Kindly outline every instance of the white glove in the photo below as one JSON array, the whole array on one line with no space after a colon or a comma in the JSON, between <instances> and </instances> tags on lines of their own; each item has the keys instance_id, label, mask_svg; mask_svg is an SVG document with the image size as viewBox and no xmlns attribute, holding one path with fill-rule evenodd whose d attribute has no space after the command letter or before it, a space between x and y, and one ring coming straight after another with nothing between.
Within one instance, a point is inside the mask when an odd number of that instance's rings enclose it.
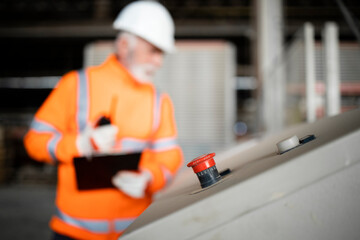
<instances>
[{"instance_id":1,"label":"white glove","mask_svg":"<svg viewBox=\"0 0 360 240\"><path fill-rule=\"evenodd\" d=\"M110 125L99 126L101 127L94 128L89 125L86 126L85 130L78 135L76 141L76 145L79 151L82 156L90 156L96 150L101 153L109 153L114 145L116 140L116 135L118 131L118 127L108 124Z\"/></svg>"},{"instance_id":2,"label":"white glove","mask_svg":"<svg viewBox=\"0 0 360 240\"><path fill-rule=\"evenodd\" d=\"M112 125L108 124L109 125L100 126L94 129L91 135L91 138L95 146L94 147L102 153L109 153L114 145L116 141L116 137L118 130L117 126Z\"/></svg>"},{"instance_id":3,"label":"white glove","mask_svg":"<svg viewBox=\"0 0 360 240\"><path fill-rule=\"evenodd\" d=\"M151 179L151 174L147 171L136 172L134 171L119 171L114 177L113 175L112 182L114 186L115 186L123 192L128 195L134 198L140 198L144 197L146 188L148 184Z\"/></svg>"},{"instance_id":4,"label":"white glove","mask_svg":"<svg viewBox=\"0 0 360 240\"><path fill-rule=\"evenodd\" d=\"M76 141L76 145L79 152L81 156L85 156L87 157L91 155L93 151L93 150L91 142L91 136L93 129L90 125L87 125L85 129L77 136Z\"/></svg>"}]
</instances>

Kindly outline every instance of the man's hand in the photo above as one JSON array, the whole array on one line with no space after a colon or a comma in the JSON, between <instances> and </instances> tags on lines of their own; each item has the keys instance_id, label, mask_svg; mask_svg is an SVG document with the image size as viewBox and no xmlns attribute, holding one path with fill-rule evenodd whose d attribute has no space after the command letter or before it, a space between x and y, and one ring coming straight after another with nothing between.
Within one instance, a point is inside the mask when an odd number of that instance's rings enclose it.
<instances>
[{"instance_id":1,"label":"man's hand","mask_svg":"<svg viewBox=\"0 0 360 240\"><path fill-rule=\"evenodd\" d=\"M123 192L128 195L134 198L140 198L144 197L146 188L148 184L151 179L151 174L147 171L136 172L134 171L120 171L112 178L112 182L114 186L115 186Z\"/></svg>"},{"instance_id":2,"label":"man's hand","mask_svg":"<svg viewBox=\"0 0 360 240\"><path fill-rule=\"evenodd\" d=\"M90 125L86 126L85 130L79 134L76 140L76 145L79 151L82 156L89 156L96 151L100 153L109 153L114 145L116 140L116 136L118 129L115 125L107 124L109 125L100 126L96 128L91 127Z\"/></svg>"},{"instance_id":3,"label":"man's hand","mask_svg":"<svg viewBox=\"0 0 360 240\"><path fill-rule=\"evenodd\" d=\"M106 125L100 126L94 129L91 135L91 141L93 145L93 148L97 150L102 153L109 153L114 145L116 141L116 137L118 130L119 129L115 126L110 124Z\"/></svg>"}]
</instances>

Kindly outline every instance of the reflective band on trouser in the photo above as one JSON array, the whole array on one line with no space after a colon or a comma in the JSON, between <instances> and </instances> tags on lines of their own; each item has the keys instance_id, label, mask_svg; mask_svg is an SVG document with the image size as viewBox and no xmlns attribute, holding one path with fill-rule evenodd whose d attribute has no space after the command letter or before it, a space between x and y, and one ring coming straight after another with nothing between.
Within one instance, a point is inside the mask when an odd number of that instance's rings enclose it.
<instances>
[{"instance_id":1,"label":"reflective band on trouser","mask_svg":"<svg viewBox=\"0 0 360 240\"><path fill-rule=\"evenodd\" d=\"M87 124L88 110L89 106L88 101L88 81L86 73L84 70L80 70L79 72L78 70L78 85L77 106L77 117L78 131L80 132L84 130Z\"/></svg>"},{"instance_id":2,"label":"reflective band on trouser","mask_svg":"<svg viewBox=\"0 0 360 240\"><path fill-rule=\"evenodd\" d=\"M87 219L75 218L68 215L62 212L58 209L56 215L63 221L72 226L73 226L84 229L91 232L99 234L107 234L114 231L117 232L121 232L125 230L136 218L127 218L111 220L97 220ZM111 222L114 222L113 226L116 228L112 230L110 226L112 226Z\"/></svg>"},{"instance_id":3,"label":"reflective band on trouser","mask_svg":"<svg viewBox=\"0 0 360 240\"><path fill-rule=\"evenodd\" d=\"M47 146L48 151L50 155L54 161L58 161L57 160L55 153L56 148L58 143L62 136L62 134L54 127L48 123L41 121L35 118L34 119L31 124L30 128L35 131L41 133L52 133L53 135L53 137L49 139Z\"/></svg>"},{"instance_id":4,"label":"reflective band on trouser","mask_svg":"<svg viewBox=\"0 0 360 240\"><path fill-rule=\"evenodd\" d=\"M129 219L124 220L126 219L118 219L114 220L116 233L117 232L121 232L125 230L136 218L127 218Z\"/></svg>"}]
</instances>

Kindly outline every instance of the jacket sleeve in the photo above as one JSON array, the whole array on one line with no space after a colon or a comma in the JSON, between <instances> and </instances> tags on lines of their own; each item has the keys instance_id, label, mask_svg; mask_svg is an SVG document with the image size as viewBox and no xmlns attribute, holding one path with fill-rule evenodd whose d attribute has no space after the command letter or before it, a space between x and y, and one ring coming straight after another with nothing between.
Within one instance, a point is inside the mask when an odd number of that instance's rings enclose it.
<instances>
[{"instance_id":1,"label":"jacket sleeve","mask_svg":"<svg viewBox=\"0 0 360 240\"><path fill-rule=\"evenodd\" d=\"M76 72L70 72L63 77L49 95L36 113L32 122L29 130L24 138L24 144L29 156L38 161L51 163L55 163L58 161L67 162L72 160L73 156L77 155L78 153L75 142L77 133L75 123L76 94L77 84L77 76Z\"/></svg>"},{"instance_id":2,"label":"jacket sleeve","mask_svg":"<svg viewBox=\"0 0 360 240\"><path fill-rule=\"evenodd\" d=\"M182 165L183 161L183 154L181 149L177 142L177 132L172 102L169 96L163 93L160 98L160 102L159 125L153 136L152 142L149 151L145 151L141 166L143 168L150 171L152 175L152 179L147 190L152 193L161 189L167 185L174 177L176 173Z\"/></svg>"}]
</instances>

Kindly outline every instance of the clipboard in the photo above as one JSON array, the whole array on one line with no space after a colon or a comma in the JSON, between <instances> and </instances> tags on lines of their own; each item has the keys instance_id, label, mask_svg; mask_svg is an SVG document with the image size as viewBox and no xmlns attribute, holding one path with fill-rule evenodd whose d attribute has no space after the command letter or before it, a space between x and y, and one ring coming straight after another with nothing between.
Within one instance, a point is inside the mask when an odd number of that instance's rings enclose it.
<instances>
[{"instance_id":1,"label":"clipboard","mask_svg":"<svg viewBox=\"0 0 360 240\"><path fill-rule=\"evenodd\" d=\"M76 175L77 185L78 190L91 190L107 188L115 188L111 181L112 177L120 170L138 170L138 166L141 156L141 152L134 153L115 155L101 155L88 157L78 157L74 158L74 163Z\"/></svg>"}]
</instances>

